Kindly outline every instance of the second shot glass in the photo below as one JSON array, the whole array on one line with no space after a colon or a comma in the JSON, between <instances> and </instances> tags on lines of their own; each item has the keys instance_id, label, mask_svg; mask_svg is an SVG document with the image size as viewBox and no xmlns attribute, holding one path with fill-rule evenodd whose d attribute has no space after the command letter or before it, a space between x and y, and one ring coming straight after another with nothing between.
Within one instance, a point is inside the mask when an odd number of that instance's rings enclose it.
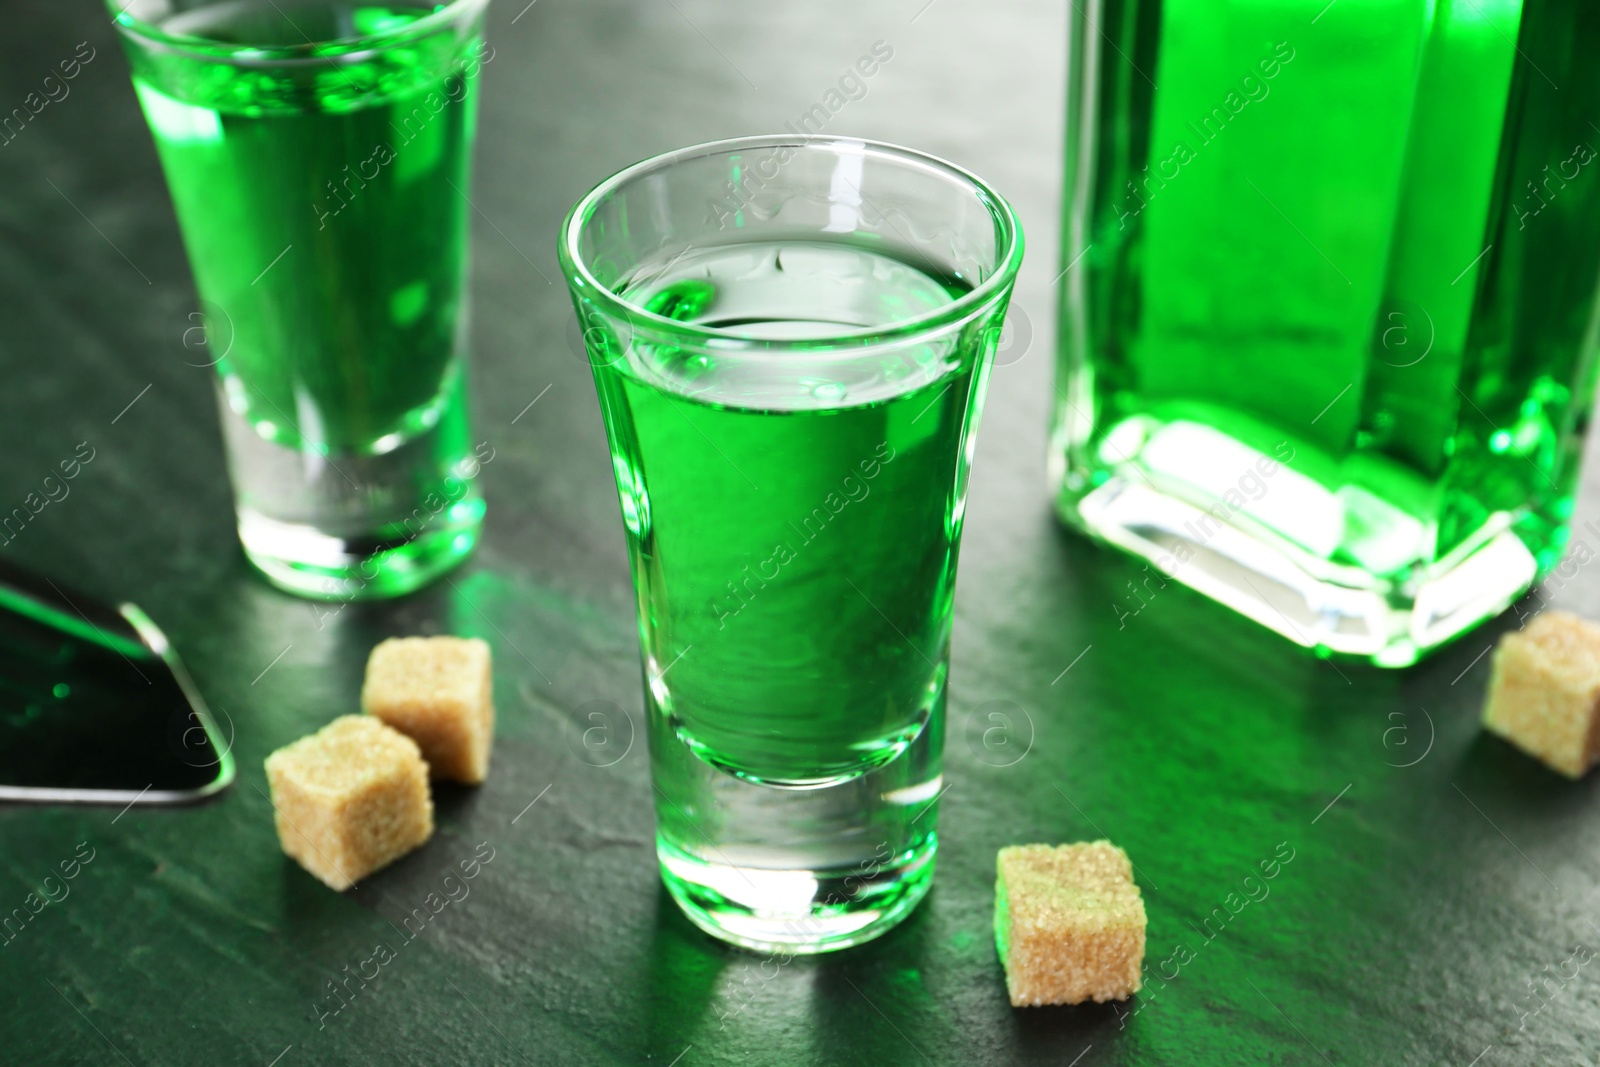
<instances>
[{"instance_id":1,"label":"second shot glass","mask_svg":"<svg viewBox=\"0 0 1600 1067\"><path fill-rule=\"evenodd\" d=\"M214 367L241 540L248 559L275 585L305 596L338 600L394 596L414 590L467 556L475 545L484 508L475 477L484 458L470 440L466 406L465 327L469 171L479 69L492 55L481 39L485 0L364 7L328 0L281 6L268 0L114 0L109 4L129 58L134 84L160 155L202 303L183 335L187 363Z\"/></svg>"}]
</instances>

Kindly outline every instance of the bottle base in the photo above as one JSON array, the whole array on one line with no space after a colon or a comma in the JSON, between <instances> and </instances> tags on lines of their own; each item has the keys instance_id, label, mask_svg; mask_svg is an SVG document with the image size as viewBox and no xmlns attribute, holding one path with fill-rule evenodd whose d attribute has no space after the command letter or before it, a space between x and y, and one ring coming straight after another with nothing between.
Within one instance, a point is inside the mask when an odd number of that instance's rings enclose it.
<instances>
[{"instance_id":1,"label":"bottle base","mask_svg":"<svg viewBox=\"0 0 1600 1067\"><path fill-rule=\"evenodd\" d=\"M451 506L435 525L412 537L399 540L353 539L328 534L308 525L281 522L244 508L239 511L239 536L247 559L273 586L300 597L329 601L358 601L400 597L426 585L465 560L473 552L479 536L484 509L482 498L470 497Z\"/></svg>"},{"instance_id":2,"label":"bottle base","mask_svg":"<svg viewBox=\"0 0 1600 1067\"><path fill-rule=\"evenodd\" d=\"M1381 578L1362 568L1332 563L1252 525L1220 521L1215 507L1210 511L1159 489L1157 483L1118 471L1082 495L1062 492L1056 510L1067 526L1150 561L1166 580L1176 580L1320 655L1363 659L1379 667L1406 667L1507 608L1539 579L1540 566L1534 554L1512 529L1510 515L1490 523L1461 548L1404 582Z\"/></svg>"},{"instance_id":3,"label":"bottle base","mask_svg":"<svg viewBox=\"0 0 1600 1067\"><path fill-rule=\"evenodd\" d=\"M687 917L698 927L717 938L754 951L795 955L821 954L864 943L883 935L909 915L931 887L937 849L937 835L930 835L907 856L872 871L771 870L703 860L658 837L657 849L664 883Z\"/></svg>"}]
</instances>

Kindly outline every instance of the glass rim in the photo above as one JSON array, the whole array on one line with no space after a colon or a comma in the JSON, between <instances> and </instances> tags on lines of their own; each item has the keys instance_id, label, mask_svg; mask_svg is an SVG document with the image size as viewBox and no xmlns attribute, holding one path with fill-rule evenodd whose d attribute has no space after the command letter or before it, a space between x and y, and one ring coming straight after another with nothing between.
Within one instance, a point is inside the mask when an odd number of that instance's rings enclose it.
<instances>
[{"instance_id":1,"label":"glass rim","mask_svg":"<svg viewBox=\"0 0 1600 1067\"><path fill-rule=\"evenodd\" d=\"M382 50L417 37L426 36L455 21L470 9L487 7L489 0L450 0L415 21L376 33L306 42L302 44L269 46L219 41L191 34L167 32L156 25L130 13L135 3L106 0L108 6L116 11L113 22L119 33L142 44L225 63L230 62L251 65L286 66L363 58L366 53Z\"/></svg>"},{"instance_id":2,"label":"glass rim","mask_svg":"<svg viewBox=\"0 0 1600 1067\"><path fill-rule=\"evenodd\" d=\"M1013 284L1023 257L1024 239L1020 223L1010 203L988 183L969 170L932 154L883 141L838 135L773 134L741 137L701 143L656 155L626 167L600 182L575 204L562 224L557 253L565 275L593 291L595 300L607 311L637 326L703 343L715 342L719 353L744 350L814 352L832 346L863 347L928 333L969 317ZM948 304L911 317L861 329L845 329L819 337L784 339L755 338L720 327L710 327L668 318L623 298L595 276L578 248L582 233L601 201L634 179L687 161L743 150L843 146L851 146L936 171L969 186L1000 226L1002 241L995 254L996 266L983 281Z\"/></svg>"}]
</instances>

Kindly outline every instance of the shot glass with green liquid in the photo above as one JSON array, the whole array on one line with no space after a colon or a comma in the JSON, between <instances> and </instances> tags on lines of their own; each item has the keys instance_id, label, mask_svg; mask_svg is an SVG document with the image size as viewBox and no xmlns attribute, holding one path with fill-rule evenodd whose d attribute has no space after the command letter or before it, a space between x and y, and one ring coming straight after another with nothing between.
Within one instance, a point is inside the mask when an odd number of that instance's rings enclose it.
<instances>
[{"instance_id":1,"label":"shot glass with green liquid","mask_svg":"<svg viewBox=\"0 0 1600 1067\"><path fill-rule=\"evenodd\" d=\"M879 936L916 906L933 877L952 603L969 465L988 372L1023 246L1011 208L979 179L952 165L905 149L847 138L747 138L690 148L641 163L603 182L572 210L558 249L581 323L607 429L636 588L661 866L666 885L691 919L716 936L751 948L811 954Z\"/></svg>"},{"instance_id":2,"label":"shot glass with green liquid","mask_svg":"<svg viewBox=\"0 0 1600 1067\"><path fill-rule=\"evenodd\" d=\"M247 556L275 585L303 595L340 600L389 596L410 592L464 558L475 544L484 508L476 478L483 458L469 439L464 358L469 168L480 67L492 54L481 40L485 1L363 4L337 0L111 0L137 92L160 155L202 304L183 334L185 361L214 367L241 538Z\"/></svg>"},{"instance_id":3,"label":"shot glass with green liquid","mask_svg":"<svg viewBox=\"0 0 1600 1067\"><path fill-rule=\"evenodd\" d=\"M1148 592L1178 580L1319 652L1403 667L1504 608L1559 563L1568 543L1578 462L1593 399L1595 300L1600 264L1600 7L1575 0L1107 0L1079 8L1071 28L1067 147L1068 202L1052 478L1059 510L1068 523L1149 560ZM1140 592L1105 607L1125 620L1145 603Z\"/></svg>"}]
</instances>

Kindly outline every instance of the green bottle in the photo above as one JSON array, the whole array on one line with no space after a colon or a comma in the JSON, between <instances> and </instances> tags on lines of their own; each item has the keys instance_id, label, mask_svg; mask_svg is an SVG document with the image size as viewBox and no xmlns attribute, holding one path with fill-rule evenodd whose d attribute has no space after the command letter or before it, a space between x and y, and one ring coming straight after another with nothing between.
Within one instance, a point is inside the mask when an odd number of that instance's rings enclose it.
<instances>
[{"instance_id":1,"label":"green bottle","mask_svg":"<svg viewBox=\"0 0 1600 1067\"><path fill-rule=\"evenodd\" d=\"M1107 0L1096 22L1080 11L1072 26L1068 132L1068 202L1051 477L1059 513L1071 526L1151 560L1158 569L1317 651L1402 667L1501 610L1559 562L1568 541L1577 463L1595 386L1591 325L1600 270L1600 131L1588 121L1600 113L1600 12L1571 0L1185 0Z\"/></svg>"}]
</instances>

